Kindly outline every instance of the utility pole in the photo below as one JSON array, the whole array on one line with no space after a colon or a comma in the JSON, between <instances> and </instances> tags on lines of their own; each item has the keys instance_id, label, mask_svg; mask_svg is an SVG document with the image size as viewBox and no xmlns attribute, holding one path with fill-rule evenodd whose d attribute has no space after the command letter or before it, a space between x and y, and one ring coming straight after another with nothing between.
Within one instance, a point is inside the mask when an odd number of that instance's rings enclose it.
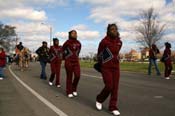
<instances>
[{"instance_id":1,"label":"utility pole","mask_svg":"<svg viewBox=\"0 0 175 116\"><path fill-rule=\"evenodd\" d=\"M49 32L50 30L49 34L50 32L50 45L51 47L52 39L52 32L53 30L51 25L43 23L40 24L45 25L48 27L49 27Z\"/></svg>"}]
</instances>

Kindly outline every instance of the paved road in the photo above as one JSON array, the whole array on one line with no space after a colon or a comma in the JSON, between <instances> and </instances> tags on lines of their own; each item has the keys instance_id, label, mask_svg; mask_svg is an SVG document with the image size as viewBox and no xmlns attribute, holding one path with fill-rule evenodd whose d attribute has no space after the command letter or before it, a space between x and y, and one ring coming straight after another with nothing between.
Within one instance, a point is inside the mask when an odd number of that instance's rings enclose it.
<instances>
[{"instance_id":1,"label":"paved road","mask_svg":"<svg viewBox=\"0 0 175 116\"><path fill-rule=\"evenodd\" d=\"M15 66L10 66L15 75L25 83L33 90L38 93L40 97L43 97L46 102L41 101L16 80L12 75L9 70L6 70L7 79L0 81L0 116L58 116L57 111L58 110L64 113L63 115L74 116L111 116L107 109L108 109L108 99L103 105L105 110L101 111L97 111L95 108L95 98L102 88L103 84L100 74L92 69L88 69L86 68L82 69L82 74L78 90L79 96L75 98L71 99L66 97L65 88L65 72L64 68L62 69L61 84L61 88L57 88L54 86L49 86L48 81L40 80L39 75L40 70L39 63L32 63L29 69L23 72L19 71L19 69ZM119 108L122 116L175 116L175 80L166 80L161 77L155 76L148 76L141 73L137 73L121 72L120 88L119 93ZM49 66L47 68L47 74L50 75Z\"/></svg>"}]
</instances>

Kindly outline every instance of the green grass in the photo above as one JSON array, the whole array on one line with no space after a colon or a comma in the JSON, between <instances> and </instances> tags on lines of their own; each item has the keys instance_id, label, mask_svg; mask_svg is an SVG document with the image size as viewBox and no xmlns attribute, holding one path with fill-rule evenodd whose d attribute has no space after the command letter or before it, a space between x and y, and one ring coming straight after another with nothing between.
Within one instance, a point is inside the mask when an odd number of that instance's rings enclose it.
<instances>
[{"instance_id":1,"label":"green grass","mask_svg":"<svg viewBox=\"0 0 175 116\"><path fill-rule=\"evenodd\" d=\"M144 63L132 62L122 62L121 61L120 66L121 71L127 71L136 72L140 72L147 73L148 67L148 63ZM81 67L92 68L93 68L93 66L95 62L91 61L92 62L88 61L81 61L80 63ZM160 62L159 61L158 66L160 70L160 72L163 72L164 70L164 64ZM154 66L151 67L153 68L152 71L154 74L155 72ZM175 68L175 64L173 64L174 69Z\"/></svg>"},{"instance_id":2,"label":"green grass","mask_svg":"<svg viewBox=\"0 0 175 116\"><path fill-rule=\"evenodd\" d=\"M146 63L131 62L125 62L121 63L120 67L122 71L126 71L137 72L142 72L147 73L148 69L148 64L149 66L148 62ZM158 63L158 65L160 72L163 72L164 68L164 64L162 63ZM155 71L154 66L152 66L152 71L154 74Z\"/></svg>"},{"instance_id":3,"label":"green grass","mask_svg":"<svg viewBox=\"0 0 175 116\"><path fill-rule=\"evenodd\" d=\"M80 66L82 67L89 68L93 68L93 65L96 63L93 61L80 61Z\"/></svg>"}]
</instances>

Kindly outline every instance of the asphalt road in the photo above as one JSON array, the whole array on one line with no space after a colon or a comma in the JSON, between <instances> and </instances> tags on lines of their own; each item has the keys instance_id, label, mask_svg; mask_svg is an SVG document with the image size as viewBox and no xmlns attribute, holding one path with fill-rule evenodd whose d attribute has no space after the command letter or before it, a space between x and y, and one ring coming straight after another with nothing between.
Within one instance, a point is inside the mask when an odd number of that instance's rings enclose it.
<instances>
[{"instance_id":1,"label":"asphalt road","mask_svg":"<svg viewBox=\"0 0 175 116\"><path fill-rule=\"evenodd\" d=\"M39 79L40 69L39 63L31 63L29 69L22 72L14 65L11 66L11 69L17 77L35 92L38 94L35 95L25 88L10 72L7 67L6 72L7 78L0 82L0 116L58 116L58 112L64 113L59 116L65 115L70 116L112 116L108 111L108 103L109 99L104 102L102 111L97 111L95 107L95 101L96 95L100 92L104 85L103 84L100 73L97 73L95 70L86 68L81 69L81 78L78 89L79 96L71 99L66 96L65 89L65 81L66 77L64 67L62 68L61 75L61 88L56 88L58 87L48 85L48 80L43 80ZM120 86L119 93L119 101L118 105L122 116L175 116L175 80L171 79L166 81L162 76L158 76L154 75L150 76L139 72L137 73L121 72ZM47 67L47 74L49 78L50 71L49 64ZM40 97L36 96L39 95Z\"/></svg>"}]
</instances>

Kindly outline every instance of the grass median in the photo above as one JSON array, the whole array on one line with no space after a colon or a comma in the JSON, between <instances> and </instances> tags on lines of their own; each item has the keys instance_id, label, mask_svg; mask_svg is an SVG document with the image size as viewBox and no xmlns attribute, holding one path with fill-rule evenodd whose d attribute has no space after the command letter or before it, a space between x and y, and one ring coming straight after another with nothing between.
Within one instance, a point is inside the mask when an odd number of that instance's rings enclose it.
<instances>
[{"instance_id":1,"label":"grass median","mask_svg":"<svg viewBox=\"0 0 175 116\"><path fill-rule=\"evenodd\" d=\"M121 71L125 71L136 72L140 72L147 73L149 63L148 65L148 62L122 62L121 61L120 66ZM80 62L81 66L82 67L89 68L93 68L93 65L96 63L93 61L82 61ZM164 64L162 62L158 62L158 66L160 70L160 72L164 72ZM153 73L155 73L155 69L154 68L156 67L152 66L153 69L152 70ZM173 64L174 69L175 68L175 64Z\"/></svg>"}]
</instances>

